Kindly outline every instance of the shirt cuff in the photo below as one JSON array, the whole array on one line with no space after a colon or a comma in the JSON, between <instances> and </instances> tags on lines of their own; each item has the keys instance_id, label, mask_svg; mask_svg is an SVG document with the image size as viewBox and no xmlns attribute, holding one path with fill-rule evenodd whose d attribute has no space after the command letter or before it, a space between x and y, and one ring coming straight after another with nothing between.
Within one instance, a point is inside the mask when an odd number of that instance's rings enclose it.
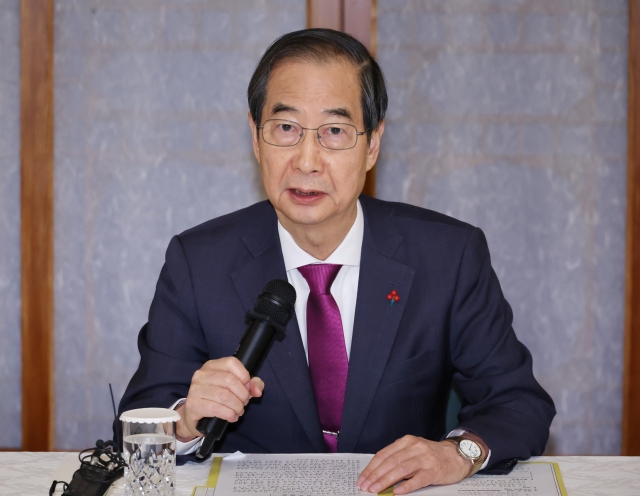
<instances>
[{"instance_id":1,"label":"shirt cuff","mask_svg":"<svg viewBox=\"0 0 640 496\"><path fill-rule=\"evenodd\" d=\"M458 436L461 436L467 432L466 430L462 429L454 429L454 430L450 432L447 436L447 438ZM490 448L486 458L484 462L479 470L485 469L489 462L491 454Z\"/></svg>"},{"instance_id":2,"label":"shirt cuff","mask_svg":"<svg viewBox=\"0 0 640 496\"><path fill-rule=\"evenodd\" d=\"M203 439L202 437L198 437L190 441L184 443L176 439L176 455L185 455L190 454L196 451L200 445ZM169 409L174 410L179 406L185 403L186 398L181 398L173 404Z\"/></svg>"}]
</instances>

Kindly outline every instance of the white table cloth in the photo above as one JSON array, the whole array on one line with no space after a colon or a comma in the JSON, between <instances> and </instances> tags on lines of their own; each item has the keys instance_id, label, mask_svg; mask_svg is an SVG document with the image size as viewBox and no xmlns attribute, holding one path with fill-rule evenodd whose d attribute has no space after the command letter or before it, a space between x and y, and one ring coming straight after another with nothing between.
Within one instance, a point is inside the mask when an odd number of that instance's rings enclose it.
<instances>
[{"instance_id":1,"label":"white table cloth","mask_svg":"<svg viewBox=\"0 0 640 496\"><path fill-rule=\"evenodd\" d=\"M557 457L545 456L532 458L531 461L553 461L559 463L566 488L569 496L640 496L640 457L600 456L571 456ZM40 496L47 495L55 471L69 453L0 452L0 496ZM190 464L177 468L176 495L190 496L194 485L205 485L210 466L209 461L201 464ZM108 492L108 496L119 496L124 494L121 478Z\"/></svg>"}]
</instances>

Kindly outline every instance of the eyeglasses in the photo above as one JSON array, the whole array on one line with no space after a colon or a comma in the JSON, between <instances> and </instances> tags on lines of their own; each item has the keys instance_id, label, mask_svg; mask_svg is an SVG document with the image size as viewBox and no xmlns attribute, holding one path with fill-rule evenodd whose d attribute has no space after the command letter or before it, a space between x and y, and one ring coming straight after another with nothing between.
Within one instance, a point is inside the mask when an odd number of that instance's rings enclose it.
<instances>
[{"instance_id":1,"label":"eyeglasses","mask_svg":"<svg viewBox=\"0 0 640 496\"><path fill-rule=\"evenodd\" d=\"M305 130L317 131L317 138L319 142L324 148L332 150L346 150L355 147L359 135L365 134L365 132L358 132L354 125L343 123L331 123L325 124L317 128L305 128L295 122L286 120L274 119L269 119L264 122L262 126L257 126L258 129L262 129L263 140L270 145L281 147L291 147L296 145L302 140Z\"/></svg>"}]
</instances>

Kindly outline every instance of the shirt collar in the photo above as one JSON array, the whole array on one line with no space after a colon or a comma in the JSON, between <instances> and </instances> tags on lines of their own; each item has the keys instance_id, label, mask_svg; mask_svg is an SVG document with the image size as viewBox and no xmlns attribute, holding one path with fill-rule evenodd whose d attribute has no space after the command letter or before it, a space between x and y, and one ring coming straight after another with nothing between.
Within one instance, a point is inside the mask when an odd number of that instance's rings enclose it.
<instances>
[{"instance_id":1,"label":"shirt collar","mask_svg":"<svg viewBox=\"0 0 640 496\"><path fill-rule=\"evenodd\" d=\"M285 266L286 272L305 265L321 263L354 266L360 266L360 261L364 230L364 219L362 209L359 200L357 200L357 215L353 225L342 242L336 249L326 260L322 261L317 259L299 247L289 232L278 222L278 229Z\"/></svg>"}]
</instances>

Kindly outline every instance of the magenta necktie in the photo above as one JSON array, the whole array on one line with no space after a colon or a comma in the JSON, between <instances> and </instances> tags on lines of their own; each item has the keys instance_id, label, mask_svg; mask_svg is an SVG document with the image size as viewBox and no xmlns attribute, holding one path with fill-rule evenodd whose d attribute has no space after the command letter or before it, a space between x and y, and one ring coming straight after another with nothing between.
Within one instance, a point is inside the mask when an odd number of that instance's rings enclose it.
<instances>
[{"instance_id":1,"label":"magenta necktie","mask_svg":"<svg viewBox=\"0 0 640 496\"><path fill-rule=\"evenodd\" d=\"M327 451L333 453L337 452L337 435L340 431L348 368L348 361L340 312L336 302L329 290L342 266L330 264L313 264L297 268L309 284L310 292L307 303L307 335L309 368Z\"/></svg>"}]
</instances>

